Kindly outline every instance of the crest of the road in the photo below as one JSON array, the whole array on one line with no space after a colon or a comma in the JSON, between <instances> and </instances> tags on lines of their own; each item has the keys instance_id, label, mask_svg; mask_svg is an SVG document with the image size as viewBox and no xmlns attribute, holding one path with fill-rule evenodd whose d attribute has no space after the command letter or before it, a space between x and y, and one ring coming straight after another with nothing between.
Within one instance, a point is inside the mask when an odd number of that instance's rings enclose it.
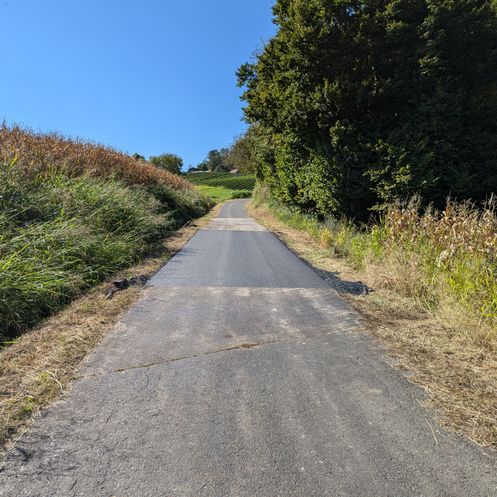
<instances>
[{"instance_id":1,"label":"crest of the road","mask_svg":"<svg viewBox=\"0 0 497 497\"><path fill-rule=\"evenodd\" d=\"M220 216L199 232L149 283L142 298L85 362L71 390L61 400L47 409L11 452L0 474L1 497L177 497L326 497L489 497L497 495L497 466L494 459L469 442L436 426L431 414L420 405L424 393L392 367L374 341L359 331L360 318L331 287L269 232L245 215L245 200L224 204Z\"/></svg>"}]
</instances>

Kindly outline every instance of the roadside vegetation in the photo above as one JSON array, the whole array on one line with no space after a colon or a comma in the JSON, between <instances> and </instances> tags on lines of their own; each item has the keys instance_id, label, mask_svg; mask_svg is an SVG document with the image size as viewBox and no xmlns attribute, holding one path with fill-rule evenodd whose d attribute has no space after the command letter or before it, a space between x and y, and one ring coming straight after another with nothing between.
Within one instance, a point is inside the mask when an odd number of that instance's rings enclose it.
<instances>
[{"instance_id":1,"label":"roadside vegetation","mask_svg":"<svg viewBox=\"0 0 497 497\"><path fill-rule=\"evenodd\" d=\"M242 175L219 172L197 172L187 174L186 177L201 193L209 197L213 200L217 202L233 199L242 198L247 198L251 196L255 185L255 176L246 174Z\"/></svg>"},{"instance_id":2,"label":"roadside vegetation","mask_svg":"<svg viewBox=\"0 0 497 497\"><path fill-rule=\"evenodd\" d=\"M419 200L415 199L404 205L392 205L382 213L378 222L359 226L344 219L340 220L333 218L322 221L285 206L269 197L267 189L259 187L255 195L256 203L266 202L280 221L294 228L306 231L330 256L343 259L355 270L368 272L368 280L374 288L386 288L413 299L424 310L437 313L456 326L461 325L460 331L477 344L497 354L497 219L496 204L490 203L482 210L474 208L471 204L458 204L449 201L443 211L421 210Z\"/></svg>"},{"instance_id":3,"label":"roadside vegetation","mask_svg":"<svg viewBox=\"0 0 497 497\"><path fill-rule=\"evenodd\" d=\"M252 63L243 65L238 72L239 84L244 87L245 117L254 128L257 174L269 187L276 198L305 212L324 217L335 216L368 222L372 210L385 204L419 195L424 206L431 204L443 211L448 196L457 201L485 202L497 189L497 79L497 4L493 1L469 0L435 0L360 2L336 0L277 0L273 9L277 32Z\"/></svg>"},{"instance_id":4,"label":"roadside vegetation","mask_svg":"<svg viewBox=\"0 0 497 497\"><path fill-rule=\"evenodd\" d=\"M167 234L189 220L207 213L209 203L184 179L106 147L67 139L56 135L41 135L17 128L9 128L4 125L0 129L0 334L3 345L64 306L73 299L117 271L130 266L146 254L153 252Z\"/></svg>"},{"instance_id":5,"label":"roadside vegetation","mask_svg":"<svg viewBox=\"0 0 497 497\"><path fill-rule=\"evenodd\" d=\"M0 466L2 457L2 450L9 448L14 438L20 435L40 409L58 397L67 387L76 374L82 360L115 325L124 312L140 298L143 288L140 284L115 293L112 299L108 299L109 289L114 287L111 281L135 278L150 278L204 225L218 212L218 207L214 207L207 215L190 223L167 236L151 255L142 259L131 267L112 275L109 279L89 290L66 306L60 311L17 339L11 345L0 350Z\"/></svg>"}]
</instances>

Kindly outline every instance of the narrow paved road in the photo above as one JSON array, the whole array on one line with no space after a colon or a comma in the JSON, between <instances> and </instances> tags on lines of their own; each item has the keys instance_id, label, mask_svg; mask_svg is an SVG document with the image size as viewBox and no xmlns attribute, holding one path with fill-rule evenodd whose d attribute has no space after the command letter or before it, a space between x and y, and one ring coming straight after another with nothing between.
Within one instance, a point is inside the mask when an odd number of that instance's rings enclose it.
<instances>
[{"instance_id":1,"label":"narrow paved road","mask_svg":"<svg viewBox=\"0 0 497 497\"><path fill-rule=\"evenodd\" d=\"M245 215L243 200L225 204L219 217L198 233L150 283L143 298L85 363L79 379L65 398L45 411L30 433L19 442L0 474L0 496L169 497L313 497L457 497L491 497L497 495L497 460L468 442L437 427L430 414L418 402L424 394L390 366L372 340L353 329L360 325L356 314L340 300L328 284L290 252L275 237Z\"/></svg>"}]
</instances>

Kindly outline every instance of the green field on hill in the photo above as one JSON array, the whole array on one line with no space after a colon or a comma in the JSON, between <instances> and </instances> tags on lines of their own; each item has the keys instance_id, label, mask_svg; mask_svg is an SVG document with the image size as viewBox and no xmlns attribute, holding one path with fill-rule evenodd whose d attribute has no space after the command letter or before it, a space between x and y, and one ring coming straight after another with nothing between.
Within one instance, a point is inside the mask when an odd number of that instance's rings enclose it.
<instances>
[{"instance_id":1,"label":"green field on hill","mask_svg":"<svg viewBox=\"0 0 497 497\"><path fill-rule=\"evenodd\" d=\"M198 173L190 173L186 175L186 179L193 184L201 192L205 195L210 197L216 202L239 198L247 198L251 196L255 185L255 176L249 175L234 175L230 173L222 172L200 172Z\"/></svg>"}]
</instances>

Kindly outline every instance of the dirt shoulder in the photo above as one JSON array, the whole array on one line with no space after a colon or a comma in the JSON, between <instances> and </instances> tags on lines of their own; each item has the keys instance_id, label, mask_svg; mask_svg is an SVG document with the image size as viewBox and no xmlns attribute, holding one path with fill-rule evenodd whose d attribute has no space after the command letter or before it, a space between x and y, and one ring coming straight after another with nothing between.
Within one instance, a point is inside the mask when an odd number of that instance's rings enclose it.
<instances>
[{"instance_id":1,"label":"dirt shoulder","mask_svg":"<svg viewBox=\"0 0 497 497\"><path fill-rule=\"evenodd\" d=\"M471 439L482 447L497 449L497 357L488 349L481 347L450 324L423 309L414 299L406 298L384 288L374 288L369 293L369 286L374 287L368 271L356 271L339 258L330 255L329 250L324 249L306 232L289 227L277 219L268 207L248 205L247 210L257 221L275 233L289 248L319 271L332 285L365 319L367 332L380 340L388 354L395 359L396 366L409 372L409 380L423 387L427 393L426 407L434 409L438 422L446 428Z\"/></svg>"},{"instance_id":2,"label":"dirt shoulder","mask_svg":"<svg viewBox=\"0 0 497 497\"><path fill-rule=\"evenodd\" d=\"M138 264L116 275L73 302L62 311L49 319L37 328L23 335L8 347L0 351L0 451L7 449L27 430L34 416L45 406L54 400L69 387L82 360L114 326L124 312L132 306L140 297L143 290L143 285L133 285L122 291L114 291L112 298L108 298L110 289L116 288L111 282L118 280L137 280L148 279L160 269L203 226L216 216L220 208L219 204L207 215L193 222L174 233L165 240L160 254L145 259Z\"/></svg>"}]
</instances>

